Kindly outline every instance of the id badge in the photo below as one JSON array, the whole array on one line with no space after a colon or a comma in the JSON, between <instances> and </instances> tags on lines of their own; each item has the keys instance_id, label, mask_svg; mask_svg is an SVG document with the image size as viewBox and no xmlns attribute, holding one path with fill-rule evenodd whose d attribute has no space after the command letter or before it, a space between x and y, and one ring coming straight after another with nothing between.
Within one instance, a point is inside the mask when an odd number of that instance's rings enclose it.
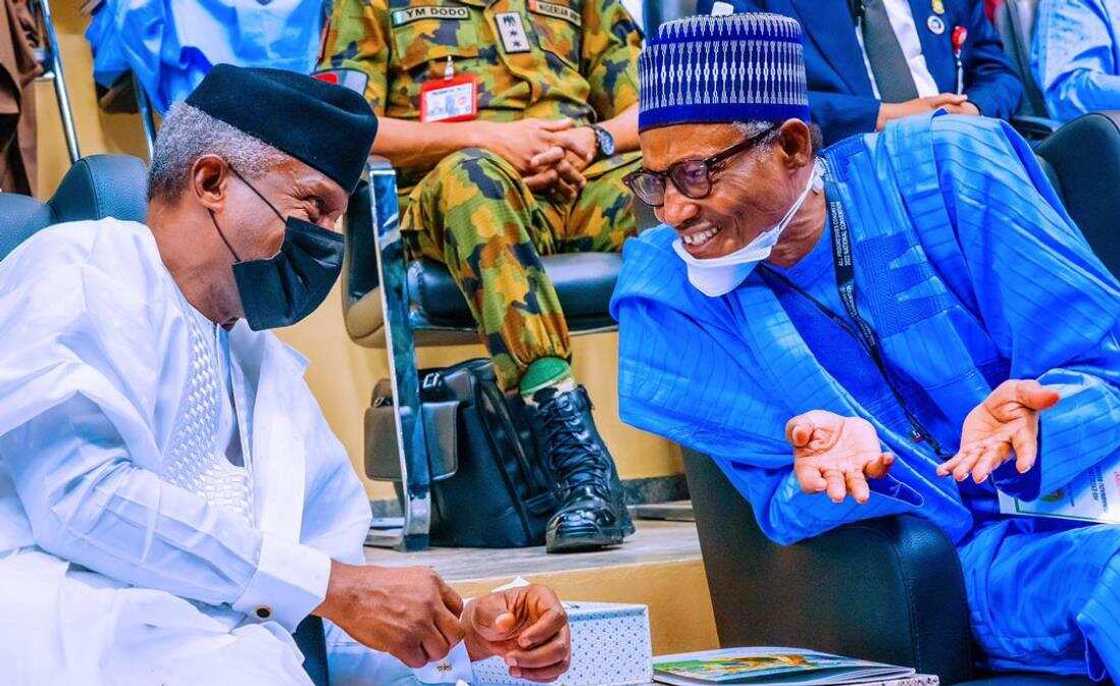
<instances>
[{"instance_id":1,"label":"id badge","mask_svg":"<svg viewBox=\"0 0 1120 686\"><path fill-rule=\"evenodd\" d=\"M435 122L457 122L470 121L477 118L478 91L478 81L471 74L461 74L451 78L433 79L422 84L420 92L420 121L424 123Z\"/></svg>"}]
</instances>

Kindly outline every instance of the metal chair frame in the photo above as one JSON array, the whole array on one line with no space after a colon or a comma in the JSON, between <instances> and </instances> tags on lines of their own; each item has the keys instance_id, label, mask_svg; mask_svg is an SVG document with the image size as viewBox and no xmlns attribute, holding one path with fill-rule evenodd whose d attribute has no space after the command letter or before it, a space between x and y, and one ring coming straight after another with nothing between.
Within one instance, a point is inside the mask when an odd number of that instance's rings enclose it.
<instances>
[{"instance_id":1,"label":"metal chair frame","mask_svg":"<svg viewBox=\"0 0 1120 686\"><path fill-rule=\"evenodd\" d=\"M42 61L49 67L38 79L52 81L58 105L61 122L71 164L81 158L80 149L62 63L60 46L54 25L49 0L33 0L32 11L38 13L44 32L47 53Z\"/></svg>"},{"instance_id":2,"label":"metal chair frame","mask_svg":"<svg viewBox=\"0 0 1120 686\"><path fill-rule=\"evenodd\" d=\"M385 160L374 160L367 167L367 190L371 211L374 253L376 261L380 300L389 369L402 483L402 527L399 533L372 531L367 543L409 551L422 550L428 547L431 516L430 476L424 423L420 420L421 406L414 334L410 321L410 303L407 273L408 265L399 224L399 213L394 169Z\"/></svg>"},{"instance_id":3,"label":"metal chair frame","mask_svg":"<svg viewBox=\"0 0 1120 686\"><path fill-rule=\"evenodd\" d=\"M134 73L130 76L133 81L133 88L135 95L138 113L141 120L149 161L153 159L154 153L154 145L157 129L154 113L150 100Z\"/></svg>"},{"instance_id":4,"label":"metal chair frame","mask_svg":"<svg viewBox=\"0 0 1120 686\"><path fill-rule=\"evenodd\" d=\"M428 548L432 508L429 458L424 423L420 421L421 405L416 348L417 343L436 344L478 342L475 328L459 328L434 324L413 306L408 277L410 265L400 229L395 170L386 159L371 157L361 183L354 195L344 221L346 241L362 241L373 254L358 256L362 262L375 261L376 281L363 273L367 281L355 287L351 264L344 266L342 294L344 316L357 302L375 298L382 317L381 332L384 336L390 377L401 478L400 496L403 518L402 527L374 528L367 538L367 545L397 548L404 551L416 551ZM590 325L570 331L573 336L613 331L618 326ZM351 331L352 337L368 345L365 335L357 336ZM379 334L371 334L378 341L371 347L381 347ZM352 246L347 249L348 259L354 259Z\"/></svg>"}]
</instances>

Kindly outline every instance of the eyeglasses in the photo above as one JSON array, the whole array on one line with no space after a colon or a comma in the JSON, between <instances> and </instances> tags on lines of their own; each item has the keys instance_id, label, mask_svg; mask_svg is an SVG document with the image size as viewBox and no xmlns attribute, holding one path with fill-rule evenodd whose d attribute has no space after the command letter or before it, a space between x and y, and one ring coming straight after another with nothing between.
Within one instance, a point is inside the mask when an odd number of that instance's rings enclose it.
<instances>
[{"instance_id":1,"label":"eyeglasses","mask_svg":"<svg viewBox=\"0 0 1120 686\"><path fill-rule=\"evenodd\" d=\"M711 193L712 187L711 173L730 158L751 148L773 131L775 127L768 127L762 131L719 153L702 160L684 160L676 162L663 172L640 169L627 175L623 181L639 199L651 207L658 208L663 207L667 179L672 181L677 190L687 198L697 200L705 198Z\"/></svg>"}]
</instances>

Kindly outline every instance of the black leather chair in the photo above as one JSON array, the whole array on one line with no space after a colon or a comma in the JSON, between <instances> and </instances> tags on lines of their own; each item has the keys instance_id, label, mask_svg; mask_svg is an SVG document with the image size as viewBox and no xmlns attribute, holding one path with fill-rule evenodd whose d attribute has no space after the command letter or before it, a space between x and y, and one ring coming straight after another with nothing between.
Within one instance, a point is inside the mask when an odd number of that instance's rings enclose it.
<instances>
[{"instance_id":1,"label":"black leather chair","mask_svg":"<svg viewBox=\"0 0 1120 686\"><path fill-rule=\"evenodd\" d=\"M710 458L687 450L685 464L721 645L795 645L909 666L939 676L943 685L967 682L1000 685L1037 684L1088 685L1087 679L1066 679L1037 674L987 675L977 673L962 573L955 548L939 529L922 519L909 515L857 523L792 546L781 547L768 540L759 529L750 507ZM1092 113L1071 121L1035 148L1036 155L1072 217L1104 264L1120 279L1120 232L1115 221L1120 215L1120 124L1112 114Z\"/></svg>"},{"instance_id":2,"label":"black leather chair","mask_svg":"<svg viewBox=\"0 0 1120 686\"><path fill-rule=\"evenodd\" d=\"M416 376L416 346L467 344L478 342L476 326L463 296L445 266L428 260L406 263L400 243L394 173L387 161L372 158L366 185L355 194L345 222L347 264L343 273L343 309L348 335L361 347L386 349L393 383L398 425L403 526L372 531L368 543L416 551L427 548L431 506L429 496L430 480L424 427L412 420L419 412L419 391ZM617 326L608 313L608 305L621 264L620 254L595 253L547 256L541 260L556 288L572 334L577 336L614 330ZM663 22L696 13L697 0L642 0L644 32L649 36ZM640 203L634 203L640 227L654 226L653 212ZM371 452L366 448L366 475L377 479ZM366 445L383 438L366 435Z\"/></svg>"},{"instance_id":3,"label":"black leather chair","mask_svg":"<svg viewBox=\"0 0 1120 686\"><path fill-rule=\"evenodd\" d=\"M95 220L110 217L122 220L145 222L147 210L147 173L144 163L137 158L121 155L93 155L78 160L63 178L52 197L45 204L31 197L10 193L0 193L0 260L6 256L22 242L40 230L57 223L85 220ZM301 623L293 636L304 656L304 667L316 686L329 686L323 622L320 618L311 615Z\"/></svg>"},{"instance_id":4,"label":"black leather chair","mask_svg":"<svg viewBox=\"0 0 1120 686\"><path fill-rule=\"evenodd\" d=\"M343 272L343 309L348 335L360 346L386 349L393 378L401 464L403 528L372 531L368 543L410 550L422 550L428 546L430 503L429 459L422 424L413 420L420 408L416 360L416 346L478 343L477 329L464 297L444 265L426 260L407 262L401 242L394 171L386 161L373 158L364 181L353 198L344 223L346 239L346 262ZM573 336L615 330L616 324L609 316L608 305L621 264L621 255L610 253L585 253L547 256L541 259L557 290ZM377 477L371 451L367 449L366 466L368 476ZM649 225L653 214L639 210L639 225ZM366 446L385 437L366 435Z\"/></svg>"},{"instance_id":5,"label":"black leather chair","mask_svg":"<svg viewBox=\"0 0 1120 686\"><path fill-rule=\"evenodd\" d=\"M1120 278L1120 137L1120 112L1098 112L1084 115L1068 123L1035 147L1035 152L1071 215L1098 256L1116 277Z\"/></svg>"},{"instance_id":6,"label":"black leather chair","mask_svg":"<svg viewBox=\"0 0 1120 686\"><path fill-rule=\"evenodd\" d=\"M721 646L766 645L797 646L912 667L923 673L938 675L943 685L968 683L977 686L1089 686L1090 680L1037 674L984 675L977 670L962 572L955 547L936 526L911 514L847 525L805 542L785 547L772 543L759 529L751 507L709 457L685 450L685 464Z\"/></svg>"}]
</instances>

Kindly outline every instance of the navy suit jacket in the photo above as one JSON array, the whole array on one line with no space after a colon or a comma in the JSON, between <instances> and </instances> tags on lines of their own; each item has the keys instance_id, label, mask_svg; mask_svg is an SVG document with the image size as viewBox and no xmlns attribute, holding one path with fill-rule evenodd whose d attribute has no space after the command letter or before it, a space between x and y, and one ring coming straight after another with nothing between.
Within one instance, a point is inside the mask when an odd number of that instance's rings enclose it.
<instances>
[{"instance_id":1,"label":"navy suit jacket","mask_svg":"<svg viewBox=\"0 0 1120 686\"><path fill-rule=\"evenodd\" d=\"M822 129L827 144L854 134L874 131L880 103L875 96L856 34L848 0L722 0L734 6L736 12L768 11L792 17L800 21L805 37L805 56L812 116ZM941 92L957 92L957 71L950 36L957 25L967 27L968 35L962 53L964 92L985 116L1007 119L1016 111L1023 88L1003 50L1000 38L983 12L983 3L978 0L943 0L945 11L941 18L946 29L939 35L928 29L927 20L933 13L931 0L909 0L926 63ZM702 14L710 13L715 0L699 0L698 11Z\"/></svg>"}]
</instances>

